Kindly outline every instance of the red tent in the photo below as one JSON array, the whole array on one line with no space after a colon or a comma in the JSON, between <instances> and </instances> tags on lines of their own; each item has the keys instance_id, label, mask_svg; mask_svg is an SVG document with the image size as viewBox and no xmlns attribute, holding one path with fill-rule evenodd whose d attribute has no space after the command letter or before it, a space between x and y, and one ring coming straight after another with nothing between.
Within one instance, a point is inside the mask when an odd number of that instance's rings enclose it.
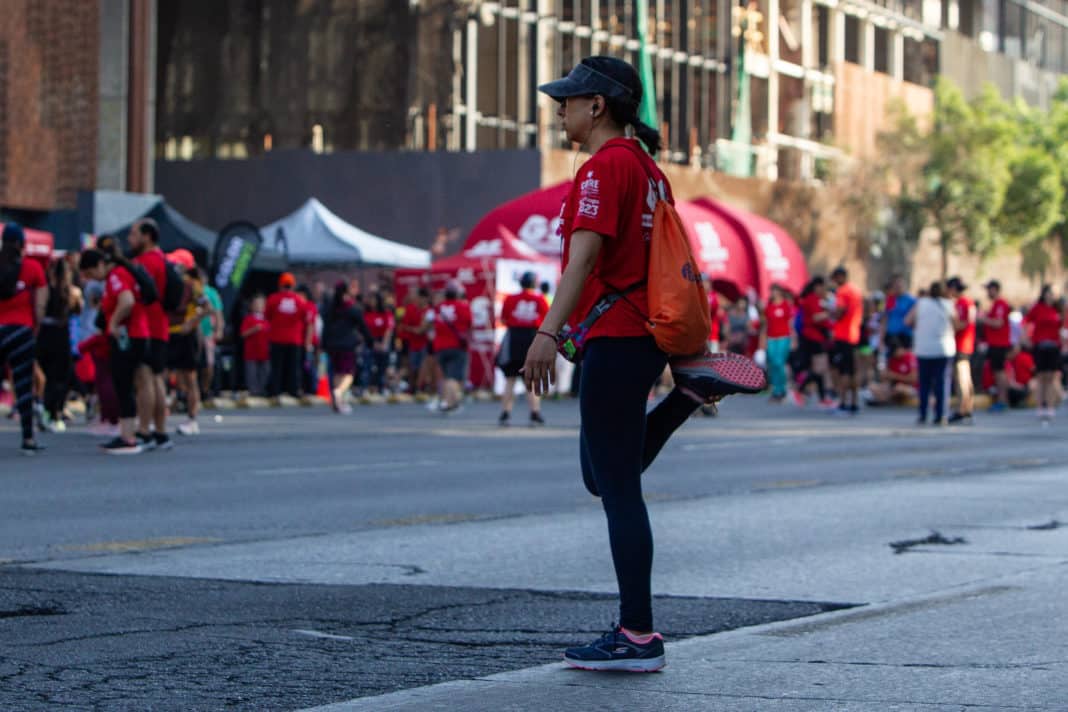
<instances>
[{"instance_id":1,"label":"red tent","mask_svg":"<svg viewBox=\"0 0 1068 712\"><path fill-rule=\"evenodd\" d=\"M715 289L732 300L739 298L751 287L755 288L757 284L757 272L751 243L734 225L720 214L698 203L687 201L678 201L675 206L689 236L694 254L703 273L711 279Z\"/></svg>"},{"instance_id":2,"label":"red tent","mask_svg":"<svg viewBox=\"0 0 1068 712\"><path fill-rule=\"evenodd\" d=\"M781 285L796 295L800 292L809 278L804 256L797 244L782 227L763 217L731 207L708 198L701 198L693 202L719 216L748 241L757 280L752 284L761 300L767 300L772 284Z\"/></svg>"},{"instance_id":3,"label":"red tent","mask_svg":"<svg viewBox=\"0 0 1068 712\"><path fill-rule=\"evenodd\" d=\"M465 250L485 241L495 239L501 227L505 228L527 245L544 255L560 255L561 245L557 232L562 205L571 187L571 180L528 193L501 205L490 212L474 227L465 244Z\"/></svg>"}]
</instances>

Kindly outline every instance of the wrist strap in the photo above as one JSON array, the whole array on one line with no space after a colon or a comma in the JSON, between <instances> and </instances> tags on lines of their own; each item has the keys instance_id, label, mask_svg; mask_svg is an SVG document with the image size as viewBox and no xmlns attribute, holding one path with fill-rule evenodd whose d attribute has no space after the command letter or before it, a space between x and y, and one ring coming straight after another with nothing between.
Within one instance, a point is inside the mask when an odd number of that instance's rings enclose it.
<instances>
[{"instance_id":1,"label":"wrist strap","mask_svg":"<svg viewBox=\"0 0 1068 712\"><path fill-rule=\"evenodd\" d=\"M542 335L544 335L552 339L554 343L558 343L558 336L547 331L539 330L535 333Z\"/></svg>"}]
</instances>

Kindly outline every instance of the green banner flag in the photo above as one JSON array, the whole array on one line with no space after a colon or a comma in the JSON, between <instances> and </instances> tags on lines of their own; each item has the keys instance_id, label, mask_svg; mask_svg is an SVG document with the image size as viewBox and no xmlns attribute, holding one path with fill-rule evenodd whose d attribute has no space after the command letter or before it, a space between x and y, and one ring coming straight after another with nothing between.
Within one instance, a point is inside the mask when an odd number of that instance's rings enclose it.
<instances>
[{"instance_id":1,"label":"green banner flag","mask_svg":"<svg viewBox=\"0 0 1068 712\"><path fill-rule=\"evenodd\" d=\"M642 122L655 129L659 129L656 104L656 90L651 59L647 45L648 29L648 0L637 0L636 4L638 40L640 44L639 51L639 72L643 88L643 96L639 113L639 117Z\"/></svg>"},{"instance_id":2,"label":"green banner flag","mask_svg":"<svg viewBox=\"0 0 1068 712\"><path fill-rule=\"evenodd\" d=\"M752 132L750 78L746 65L747 46L746 32L750 18L744 16L741 25L741 33L736 64L736 72L737 92L731 138L731 144L725 153L723 165L724 172L737 176L748 177L753 176L753 157L751 149Z\"/></svg>"}]
</instances>

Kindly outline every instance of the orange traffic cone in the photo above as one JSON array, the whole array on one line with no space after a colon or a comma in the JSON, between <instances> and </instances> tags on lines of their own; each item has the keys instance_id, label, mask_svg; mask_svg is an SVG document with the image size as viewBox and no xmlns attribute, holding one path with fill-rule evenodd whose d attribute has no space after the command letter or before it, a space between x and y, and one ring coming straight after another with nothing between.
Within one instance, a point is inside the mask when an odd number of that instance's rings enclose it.
<instances>
[{"instance_id":1,"label":"orange traffic cone","mask_svg":"<svg viewBox=\"0 0 1068 712\"><path fill-rule=\"evenodd\" d=\"M331 390L328 377L324 375L319 378L317 390L317 396L321 398L329 400L331 397Z\"/></svg>"}]
</instances>

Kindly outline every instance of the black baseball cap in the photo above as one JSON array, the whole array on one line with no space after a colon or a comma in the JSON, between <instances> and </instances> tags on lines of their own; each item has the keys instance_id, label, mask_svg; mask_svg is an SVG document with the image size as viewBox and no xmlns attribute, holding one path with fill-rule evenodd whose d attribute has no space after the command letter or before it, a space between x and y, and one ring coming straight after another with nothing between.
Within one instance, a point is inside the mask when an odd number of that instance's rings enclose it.
<instances>
[{"instance_id":1,"label":"black baseball cap","mask_svg":"<svg viewBox=\"0 0 1068 712\"><path fill-rule=\"evenodd\" d=\"M999 280L989 280L983 287L990 288L996 288L1000 290L1001 286Z\"/></svg>"},{"instance_id":2,"label":"black baseball cap","mask_svg":"<svg viewBox=\"0 0 1068 712\"><path fill-rule=\"evenodd\" d=\"M607 98L622 99L634 99L634 92L624 84L584 63L578 63L566 77L539 86L538 90L557 101L572 97L601 95ZM605 61L618 62L629 67L623 60L612 58L600 58Z\"/></svg>"},{"instance_id":3,"label":"black baseball cap","mask_svg":"<svg viewBox=\"0 0 1068 712\"><path fill-rule=\"evenodd\" d=\"M954 276L946 281L946 286L961 292L965 291L969 287L961 279L960 277Z\"/></svg>"},{"instance_id":4,"label":"black baseball cap","mask_svg":"<svg viewBox=\"0 0 1068 712\"><path fill-rule=\"evenodd\" d=\"M25 244L25 235L23 229L17 223L6 223L3 228L2 236L0 242L5 243L13 243L22 246Z\"/></svg>"}]
</instances>

